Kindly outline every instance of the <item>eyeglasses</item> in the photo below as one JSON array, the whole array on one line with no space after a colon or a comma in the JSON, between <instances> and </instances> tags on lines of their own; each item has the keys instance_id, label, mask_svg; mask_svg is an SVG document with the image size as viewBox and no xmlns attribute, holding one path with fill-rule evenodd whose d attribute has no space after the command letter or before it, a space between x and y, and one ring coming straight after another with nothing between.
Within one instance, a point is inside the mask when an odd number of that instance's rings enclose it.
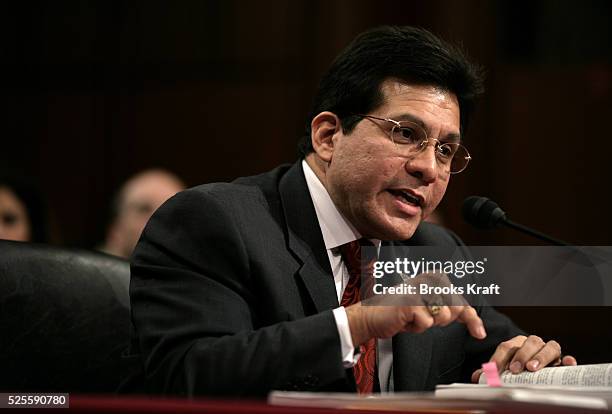
<instances>
[{"instance_id":1,"label":"eyeglasses","mask_svg":"<svg viewBox=\"0 0 612 414\"><path fill-rule=\"evenodd\" d=\"M441 142L437 139L429 139L425 130L417 123L410 121L396 121L392 119L375 117L375 116L356 114L356 116L362 117L371 120L385 121L391 125L391 129L385 129L376 122L372 121L378 126L386 132L396 146L400 155L407 157L413 157L424 151L429 146L430 140L433 143L437 162L440 167L451 174L456 174L462 172L467 166L471 158L467 149L462 145L458 143L451 143Z\"/></svg>"}]
</instances>

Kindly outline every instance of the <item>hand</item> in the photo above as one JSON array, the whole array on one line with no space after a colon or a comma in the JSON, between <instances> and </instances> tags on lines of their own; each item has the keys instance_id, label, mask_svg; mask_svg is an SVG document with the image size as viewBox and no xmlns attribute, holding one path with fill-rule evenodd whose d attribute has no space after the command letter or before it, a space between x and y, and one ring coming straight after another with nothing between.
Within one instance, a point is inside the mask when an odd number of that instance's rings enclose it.
<instances>
[{"instance_id":1,"label":"hand","mask_svg":"<svg viewBox=\"0 0 612 414\"><path fill-rule=\"evenodd\" d=\"M347 307L346 312L354 346L360 345L372 338L388 338L400 332L422 333L433 326L446 326L454 321L465 323L471 335L476 338L481 339L486 338L486 332L482 321L474 308L470 307L462 295L451 293L445 294L409 294L405 295L383 294L376 294L361 302ZM447 275L438 273L423 273L406 283L411 285L424 284L431 287L443 288L451 286ZM439 304L441 310L435 316L431 315L426 304Z\"/></svg>"},{"instance_id":2,"label":"hand","mask_svg":"<svg viewBox=\"0 0 612 414\"><path fill-rule=\"evenodd\" d=\"M506 370L509 370L516 375L526 369L529 371L534 372L548 365L554 366L565 365L577 365L576 359L571 356L562 356L561 351L561 346L557 342L553 340L545 342L538 336L532 335L528 337L521 335L501 343L497 348L490 360L491 362L495 362L500 373ZM479 369L472 374L471 379L473 383L477 382L483 370Z\"/></svg>"},{"instance_id":3,"label":"hand","mask_svg":"<svg viewBox=\"0 0 612 414\"><path fill-rule=\"evenodd\" d=\"M362 345L371 338L387 338L401 332L421 333L434 326L445 326L454 321L465 323L471 335L476 338L481 339L486 338L486 332L482 321L473 307L469 306L441 306L440 312L435 316L431 315L426 306L394 306L386 305L382 306L364 305L360 302L346 308L348 320L354 346Z\"/></svg>"}]
</instances>

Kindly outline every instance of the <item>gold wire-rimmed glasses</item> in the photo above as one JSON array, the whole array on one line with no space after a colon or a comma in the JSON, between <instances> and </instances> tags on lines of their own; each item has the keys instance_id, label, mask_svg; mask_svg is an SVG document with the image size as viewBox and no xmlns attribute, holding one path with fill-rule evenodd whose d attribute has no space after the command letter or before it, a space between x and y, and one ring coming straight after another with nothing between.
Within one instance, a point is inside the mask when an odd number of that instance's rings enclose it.
<instances>
[{"instance_id":1,"label":"gold wire-rimmed glasses","mask_svg":"<svg viewBox=\"0 0 612 414\"><path fill-rule=\"evenodd\" d=\"M355 114L357 116L372 120L384 121L391 125L390 129L383 128L379 123L372 121L385 132L396 146L400 155L407 157L413 157L424 151L429 146L430 140L433 144L435 149L436 159L440 167L452 174L456 174L462 172L467 166L471 158L467 149L461 144L454 142L442 142L437 139L427 137L426 131L417 123L410 121L398 121L387 118L382 118L369 115Z\"/></svg>"}]
</instances>

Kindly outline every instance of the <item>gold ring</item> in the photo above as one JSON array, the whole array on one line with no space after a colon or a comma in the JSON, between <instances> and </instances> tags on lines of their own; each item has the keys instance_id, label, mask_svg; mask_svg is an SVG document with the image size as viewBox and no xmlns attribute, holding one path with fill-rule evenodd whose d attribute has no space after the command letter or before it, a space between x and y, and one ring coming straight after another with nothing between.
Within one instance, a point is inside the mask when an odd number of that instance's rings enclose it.
<instances>
[{"instance_id":1,"label":"gold ring","mask_svg":"<svg viewBox=\"0 0 612 414\"><path fill-rule=\"evenodd\" d=\"M436 304L432 305L427 305L428 312L429 312L431 316L435 316L439 314L441 310L441 306Z\"/></svg>"}]
</instances>

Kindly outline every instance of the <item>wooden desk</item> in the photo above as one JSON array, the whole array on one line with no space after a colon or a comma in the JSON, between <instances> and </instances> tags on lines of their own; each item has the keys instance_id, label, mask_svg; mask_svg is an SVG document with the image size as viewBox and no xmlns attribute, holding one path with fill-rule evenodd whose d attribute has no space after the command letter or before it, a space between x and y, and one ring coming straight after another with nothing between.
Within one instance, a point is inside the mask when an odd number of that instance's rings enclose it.
<instances>
[{"instance_id":1,"label":"wooden desk","mask_svg":"<svg viewBox=\"0 0 612 414\"><path fill-rule=\"evenodd\" d=\"M588 413L600 413L612 412L612 410L591 410L503 401L454 401L450 400L436 408L426 404L420 406L416 405L408 409L373 407L366 409L345 409L301 407L272 406L261 400L227 400L205 399L192 400L139 397L122 397L71 395L69 410L73 412L90 413L112 413L135 414L153 413L162 414L200 413L213 414L278 414L282 413L301 414L343 414L366 413L370 414L391 412L452 414L467 413L518 413L524 414L539 413L556 413L565 414ZM66 413L66 409L46 409L45 414L49 411ZM36 412L40 414L39 408Z\"/></svg>"}]
</instances>

